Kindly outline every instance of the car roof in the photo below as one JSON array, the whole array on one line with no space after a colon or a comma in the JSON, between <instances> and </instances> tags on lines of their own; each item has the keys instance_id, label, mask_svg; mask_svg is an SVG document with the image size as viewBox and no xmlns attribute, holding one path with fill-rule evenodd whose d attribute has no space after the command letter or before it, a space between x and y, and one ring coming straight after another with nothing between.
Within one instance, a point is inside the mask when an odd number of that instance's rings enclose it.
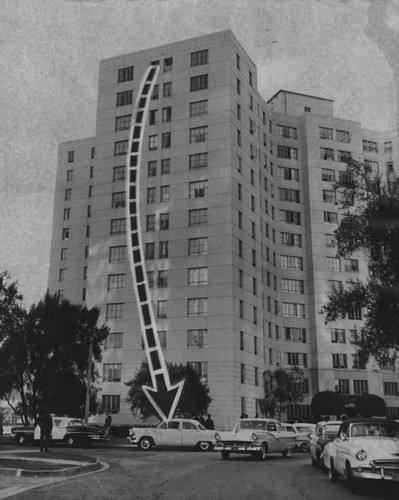
<instances>
[{"instance_id":1,"label":"car roof","mask_svg":"<svg viewBox=\"0 0 399 500\"><path fill-rule=\"evenodd\" d=\"M330 420L328 421L321 421L316 424L319 426L321 426L333 424L333 425L338 424L342 424L343 422L339 420Z\"/></svg>"},{"instance_id":2,"label":"car roof","mask_svg":"<svg viewBox=\"0 0 399 500\"><path fill-rule=\"evenodd\" d=\"M355 423L383 423L398 424L398 422L392 419L388 419L381 417L366 417L364 418L358 417L354 418L351 418L344 421L344 423L350 423L348 424Z\"/></svg>"}]
</instances>

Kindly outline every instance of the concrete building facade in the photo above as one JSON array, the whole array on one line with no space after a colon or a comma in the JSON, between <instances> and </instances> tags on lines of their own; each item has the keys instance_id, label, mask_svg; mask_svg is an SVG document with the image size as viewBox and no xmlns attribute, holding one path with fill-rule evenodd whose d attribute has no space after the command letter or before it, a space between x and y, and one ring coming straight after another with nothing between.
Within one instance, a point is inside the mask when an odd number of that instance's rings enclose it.
<instances>
[{"instance_id":1,"label":"concrete building facade","mask_svg":"<svg viewBox=\"0 0 399 500\"><path fill-rule=\"evenodd\" d=\"M347 156L368 162L371 169L392 169L397 155L395 134L363 130L360 123L334 117L332 100L281 90L266 103L257 90L257 68L230 30L111 58L100 62L96 132L94 137L59 144L49 284L50 292L59 292L71 301L101 308L101 320L109 325L111 334L106 342L100 369L103 405L114 414L114 423L130 423L133 418L124 400L127 390L126 385L145 358L127 251L125 205L126 155L133 108L142 75L151 63L161 67L152 97L143 144L140 205L147 274L162 347L167 361L189 363L208 381L213 401L209 409L219 429L231 427L242 411L251 416L260 413L259 402L263 395L263 370L300 365L305 374L306 399L289 413L288 418L310 419L310 400L316 392L329 389L351 396L368 392L385 397L391 416L399 417L397 366L378 367L372 362L362 370L353 370L351 333L361 321L361 311L354 310L350 318L326 326L321 310L330 286L366 276L366 264L359 255L348 259L338 259L333 236L340 216L332 185L344 169Z\"/></svg>"}]
</instances>

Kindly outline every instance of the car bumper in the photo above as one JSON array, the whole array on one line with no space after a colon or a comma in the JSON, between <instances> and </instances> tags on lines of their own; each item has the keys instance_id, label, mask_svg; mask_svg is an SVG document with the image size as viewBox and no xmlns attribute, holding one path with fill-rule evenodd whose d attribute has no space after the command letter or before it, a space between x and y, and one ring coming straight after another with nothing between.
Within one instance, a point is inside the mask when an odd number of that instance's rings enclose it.
<instances>
[{"instance_id":1,"label":"car bumper","mask_svg":"<svg viewBox=\"0 0 399 500\"><path fill-rule=\"evenodd\" d=\"M360 479L383 480L399 482L399 464L393 468L391 465L384 466L370 467L351 467L351 475L353 479Z\"/></svg>"},{"instance_id":2,"label":"car bumper","mask_svg":"<svg viewBox=\"0 0 399 500\"><path fill-rule=\"evenodd\" d=\"M229 444L221 443L217 442L214 446L214 451L227 451L235 453L245 453L258 452L262 450L262 443L244 443L246 442L240 443Z\"/></svg>"}]
</instances>

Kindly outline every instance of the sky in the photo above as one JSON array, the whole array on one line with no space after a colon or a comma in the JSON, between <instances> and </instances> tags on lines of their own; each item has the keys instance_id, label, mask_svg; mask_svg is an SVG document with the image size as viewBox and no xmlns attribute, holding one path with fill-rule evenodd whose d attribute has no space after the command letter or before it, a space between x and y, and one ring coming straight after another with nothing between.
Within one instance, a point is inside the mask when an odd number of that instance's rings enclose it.
<instances>
[{"instance_id":1,"label":"sky","mask_svg":"<svg viewBox=\"0 0 399 500\"><path fill-rule=\"evenodd\" d=\"M19 285L26 307L39 301L46 291L48 278L57 152L59 142L94 136L98 72L100 59L227 29L232 30L257 66L259 91L266 100L282 89L334 99L335 115L361 122L363 127L375 130L397 130L399 74L399 0L0 0L0 198L0 271L8 270Z\"/></svg>"}]
</instances>

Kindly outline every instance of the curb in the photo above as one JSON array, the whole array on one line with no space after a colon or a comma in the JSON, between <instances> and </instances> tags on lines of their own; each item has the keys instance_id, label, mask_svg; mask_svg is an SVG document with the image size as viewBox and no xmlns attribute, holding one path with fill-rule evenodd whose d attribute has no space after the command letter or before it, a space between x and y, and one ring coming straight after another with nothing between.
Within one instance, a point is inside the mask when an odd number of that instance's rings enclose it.
<instances>
[{"instance_id":1,"label":"curb","mask_svg":"<svg viewBox=\"0 0 399 500\"><path fill-rule=\"evenodd\" d=\"M92 463L88 463L87 465L79 465L61 469L57 470L33 470L10 468L0 468L0 476L2 475L20 477L68 477L98 470L102 468L102 464L97 458L96 461Z\"/></svg>"}]
</instances>

